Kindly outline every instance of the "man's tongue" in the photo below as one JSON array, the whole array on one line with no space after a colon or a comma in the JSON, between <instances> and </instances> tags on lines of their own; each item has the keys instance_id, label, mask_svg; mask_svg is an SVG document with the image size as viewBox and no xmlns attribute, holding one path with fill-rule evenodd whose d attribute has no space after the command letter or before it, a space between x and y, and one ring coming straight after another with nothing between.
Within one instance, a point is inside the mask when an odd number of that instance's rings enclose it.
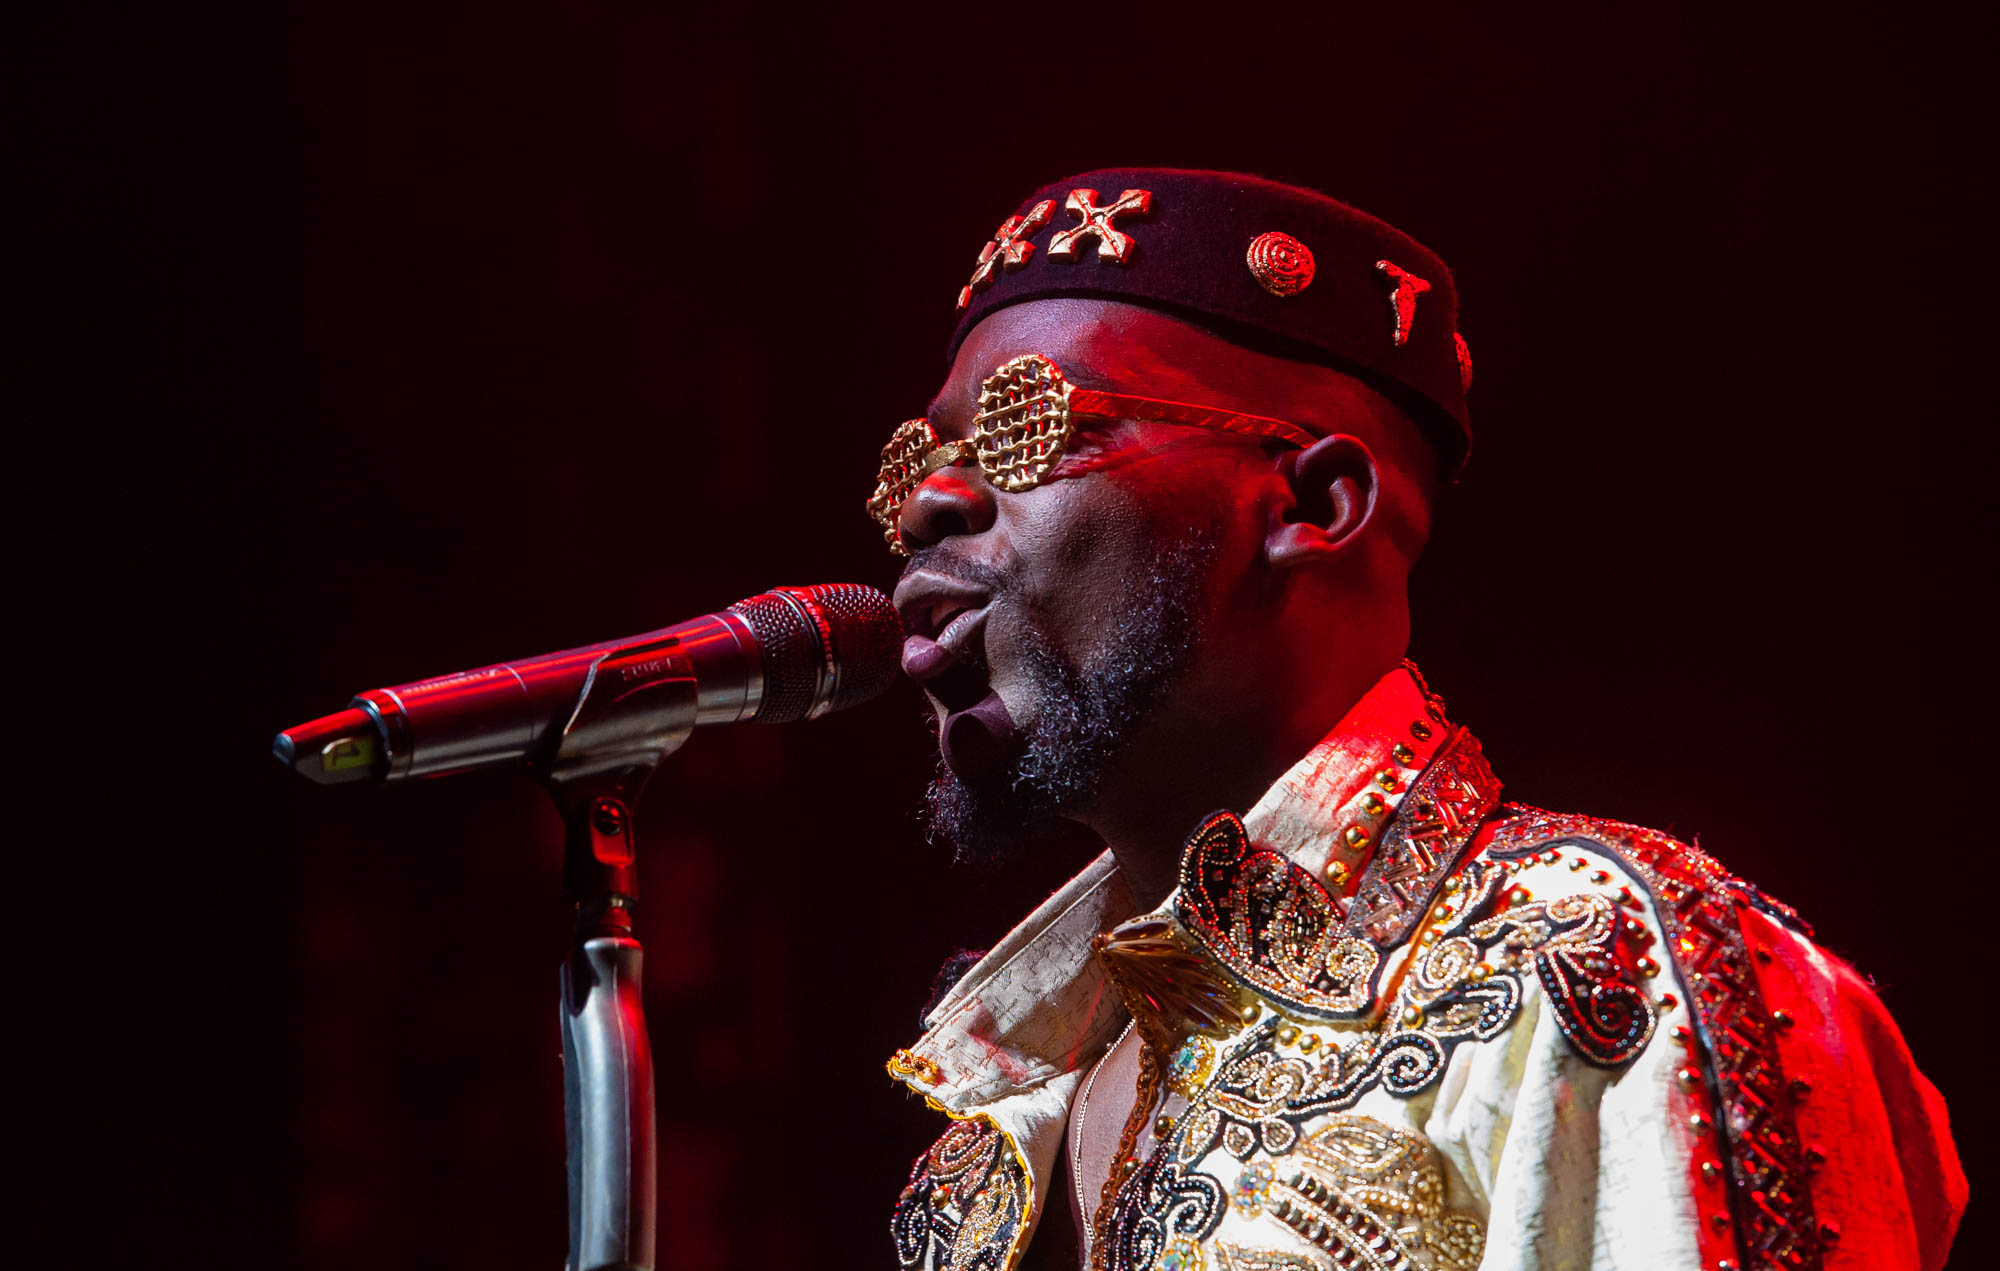
<instances>
[{"instance_id":1,"label":"man's tongue","mask_svg":"<svg viewBox=\"0 0 2000 1271\"><path fill-rule=\"evenodd\" d=\"M1018 729L997 693L990 692L981 701L946 718L940 736L941 751L946 764L963 780L975 780L993 772L1011 759L1018 746Z\"/></svg>"}]
</instances>

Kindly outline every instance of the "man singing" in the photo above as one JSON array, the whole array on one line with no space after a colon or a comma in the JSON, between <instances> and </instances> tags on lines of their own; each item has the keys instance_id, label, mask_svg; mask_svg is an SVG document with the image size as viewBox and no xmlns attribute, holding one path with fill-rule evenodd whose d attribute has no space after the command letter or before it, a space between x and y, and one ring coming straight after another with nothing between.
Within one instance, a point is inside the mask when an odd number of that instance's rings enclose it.
<instances>
[{"instance_id":1,"label":"man singing","mask_svg":"<svg viewBox=\"0 0 2000 1271\"><path fill-rule=\"evenodd\" d=\"M1043 188L999 227L958 298L951 371L928 413L894 433L869 508L907 565L894 596L908 634L902 664L929 695L942 757L928 800L933 832L963 859L1005 860L1061 819L1087 827L1109 849L945 987L890 1072L952 1120L914 1167L891 1224L903 1268L1087 1267L1109 1271L1331 1271L1335 1269L1940 1267L1967 1192L1940 1101L1862 976L1816 946L1800 916L1694 848L1645 828L1508 803L1474 736L1408 661L1407 577L1427 541L1435 498L1466 458L1471 367L1451 275L1432 252L1385 224L1319 194L1234 174L1147 169L1095 171Z\"/></svg>"}]
</instances>

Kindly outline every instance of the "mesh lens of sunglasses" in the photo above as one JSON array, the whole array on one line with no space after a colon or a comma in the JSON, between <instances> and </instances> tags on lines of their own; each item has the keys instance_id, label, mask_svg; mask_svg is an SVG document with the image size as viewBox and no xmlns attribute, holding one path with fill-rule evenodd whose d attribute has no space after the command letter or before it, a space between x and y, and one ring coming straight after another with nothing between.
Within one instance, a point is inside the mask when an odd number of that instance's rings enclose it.
<instances>
[{"instance_id":1,"label":"mesh lens of sunglasses","mask_svg":"<svg viewBox=\"0 0 2000 1271\"><path fill-rule=\"evenodd\" d=\"M898 522L903 505L927 477L940 468L970 457L971 444L962 442L946 446L938 437L927 418L907 420L897 428L881 455L877 486L867 502L867 513L882 526L887 543L895 554L908 555L901 542Z\"/></svg>"},{"instance_id":2,"label":"mesh lens of sunglasses","mask_svg":"<svg viewBox=\"0 0 2000 1271\"><path fill-rule=\"evenodd\" d=\"M1044 355L1028 353L1004 363L982 383L974 425L973 443L981 468L995 487L1003 491L1017 492L1035 487L1059 460L1075 429L1069 402L1072 388L1059 368Z\"/></svg>"}]
</instances>

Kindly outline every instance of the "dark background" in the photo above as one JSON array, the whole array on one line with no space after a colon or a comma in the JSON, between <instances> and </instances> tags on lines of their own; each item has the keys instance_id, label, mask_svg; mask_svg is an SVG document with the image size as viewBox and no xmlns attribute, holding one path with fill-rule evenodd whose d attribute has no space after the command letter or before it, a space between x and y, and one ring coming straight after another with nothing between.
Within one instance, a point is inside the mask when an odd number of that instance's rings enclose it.
<instances>
[{"instance_id":1,"label":"dark background","mask_svg":"<svg viewBox=\"0 0 2000 1271\"><path fill-rule=\"evenodd\" d=\"M1480 450L1417 578L1415 655L1521 800L1667 827L1801 908L1878 986L1951 1108L1977 1196L1991 1156L1981 977L1989 961L1991 404L1989 30L1941 11L1452 9L1405 22L1351 7L982 6L962 16L597 3L379 6L317 2L234 12L173 8L73 32L34 72L54 92L27 132L48 154L22 276L49 285L19 352L55 387L21 456L53 455L54 480L22 467L23 559L65 612L108 601L94 648L147 666L117 687L139 762L62 806L70 824L110 822L108 884L53 905L61 919L106 897L103 989L58 1060L112 1097L44 1107L110 1200L84 1232L103 1254L200 1254L212 1266L555 1268L565 1243L554 971L564 938L553 816L526 783L485 778L382 791L308 788L265 757L269 734L374 685L658 626L778 583L894 577L862 505L879 443L937 387L954 298L981 244L1024 193L1071 170L1127 162L1240 168L1316 186L1394 221L1451 261L1462 289ZM949 950L989 943L1079 862L1056 854L1002 880L961 875L922 845L913 814L930 760L913 690L811 726L704 734L665 767L641 808L648 1007L660 1058L663 1266L888 1266L887 1207L940 1121L882 1074ZM1980 1265L1992 1223L1972 1218L1955 1263Z\"/></svg>"}]
</instances>

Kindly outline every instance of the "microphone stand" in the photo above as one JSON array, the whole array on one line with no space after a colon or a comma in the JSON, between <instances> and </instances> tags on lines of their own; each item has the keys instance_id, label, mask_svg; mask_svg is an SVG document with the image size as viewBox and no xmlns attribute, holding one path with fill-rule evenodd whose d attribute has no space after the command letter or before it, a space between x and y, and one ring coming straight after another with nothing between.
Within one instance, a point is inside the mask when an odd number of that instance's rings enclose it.
<instances>
[{"instance_id":1,"label":"microphone stand","mask_svg":"<svg viewBox=\"0 0 2000 1271\"><path fill-rule=\"evenodd\" d=\"M660 761L692 733L698 689L691 664L675 636L619 647L597 661L542 776L564 821L564 887L575 908L570 944L561 972L561 1021L570 1248L565 1271L651 1271L655 1263L657 1152L652 1055L644 1018L641 984L643 949L633 933L632 909L637 897L633 801Z\"/></svg>"}]
</instances>

